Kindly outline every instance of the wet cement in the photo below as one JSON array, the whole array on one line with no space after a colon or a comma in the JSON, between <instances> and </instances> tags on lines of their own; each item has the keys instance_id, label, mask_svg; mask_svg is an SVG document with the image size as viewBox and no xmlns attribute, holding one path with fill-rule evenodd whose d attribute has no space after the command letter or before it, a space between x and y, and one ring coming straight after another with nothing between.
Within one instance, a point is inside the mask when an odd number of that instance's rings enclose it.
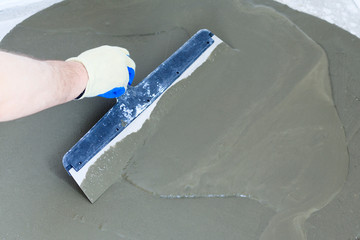
<instances>
[{"instance_id":1,"label":"wet cement","mask_svg":"<svg viewBox=\"0 0 360 240\"><path fill-rule=\"evenodd\" d=\"M196 185L185 174L192 174L189 161L171 161L161 169L152 167L160 163L156 151L149 149L156 142L161 143L160 134L170 134L173 128L156 132L162 127L153 126L148 129L156 141L147 141L127 170L127 180L120 179L93 206L88 203L62 168L61 157L94 122L111 106L112 102L101 99L90 99L57 107L17 121L1 124L1 161L4 167L0 171L2 197L0 203L1 225L0 236L6 239L170 239L276 239L301 239L305 233L309 239L354 239L359 231L359 206L357 160L358 111L359 105L356 94L359 71L359 39L331 25L304 14L295 12L278 4L273 4L276 9L285 14L324 48L328 54L333 95L340 118L344 126L350 154L350 171L342 191L332 200L345 180L344 154L342 129L333 108L327 78L327 61L321 49L285 19L272 10L243 3L230 1L223 5L213 1L180 1L176 2L156 1L106 1L67 1L36 15L19 26L1 43L1 47L41 58L64 59L90 47L105 44L121 45L129 48L138 65L137 82L177 48L189 36L203 26L210 29L237 50L226 48L219 52L205 68L185 86L174 89L193 98L195 92L199 92L207 109L218 104L214 97L217 93L229 97L228 102L241 98L237 107L245 108L253 103L251 93L260 95L255 102L274 107L261 110L261 104L254 108L261 117L250 123L242 132L246 138L237 141L235 131L244 123L241 119L242 111L233 119L220 118L221 113L235 113L234 108L217 108L213 123L218 127L217 146L206 151L200 147L194 152L210 154L193 169L204 169L205 160L210 159L212 164L204 172L203 181ZM213 77L233 79L239 61L247 65L252 61L268 71L270 80L285 79L284 74L298 70L300 78L294 79L288 84L273 85L265 81L266 87L253 87L249 84L243 89L234 82L241 94L228 94L235 85L224 84L214 90L210 84L203 90L203 81ZM254 161L240 161L244 165L234 167L233 152L227 150L229 143L244 150ZM297 57L280 50L287 42L275 44L278 40L296 33L298 43L286 47L305 54ZM283 158L277 169L274 164L278 163L270 146L276 146L279 153L296 152L300 159ZM311 213L331 200L329 204L306 220L304 230L297 228L287 233L289 226L300 226L307 216L293 213ZM165 101L177 108L159 107L159 116L168 116L170 122L172 114L165 114L168 109L173 111L189 104L178 104L174 101ZM249 66L244 81L266 74ZM157 194L168 196L187 196L200 195L204 197L188 199L161 199ZM303 94L307 94L307 105L295 104L297 108L289 108L287 104L304 100ZM283 57L303 64L282 66ZM279 229L286 237L270 235L268 229ZM215 161L228 153L226 165L221 165ZM265 69L268 58L273 60L270 66L278 64L277 69ZM281 94L269 96L269 92L276 91L270 86L278 86ZM213 67L230 67L233 71L216 71ZM264 58L254 57L258 49L262 49ZM262 134L252 134L260 131L269 134L259 143ZM234 126L224 133L221 126ZM299 118L300 131L293 126ZM283 136L287 137L300 142L284 141ZM181 181L173 181L177 176L186 176ZM306 126L314 131L304 135ZM305 76L314 71L319 75L310 77ZM210 194L216 194L218 198L205 198ZM287 127L295 131L278 131ZM253 150L245 144L255 143ZM286 113L285 118L279 118L279 113ZM320 139L313 139L316 131ZM229 182L229 176L235 177L233 182ZM185 119L191 122L193 114ZM154 154L154 158L147 157L150 152ZM313 153L309 159L305 153ZM254 172L242 172L250 168ZM288 219L300 221L289 223ZM184 128L190 124L182 122ZM205 123L202 131L207 132ZM199 84L196 90L192 84ZM286 135L273 135L279 132ZM167 186L162 179L169 181ZM182 96L178 93L171 96Z\"/></svg>"}]
</instances>

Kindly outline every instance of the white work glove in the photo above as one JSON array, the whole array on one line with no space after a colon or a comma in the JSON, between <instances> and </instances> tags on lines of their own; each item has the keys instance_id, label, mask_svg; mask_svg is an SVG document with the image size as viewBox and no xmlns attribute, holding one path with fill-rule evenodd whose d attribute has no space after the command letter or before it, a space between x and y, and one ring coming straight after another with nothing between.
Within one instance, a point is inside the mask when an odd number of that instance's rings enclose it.
<instances>
[{"instance_id":1,"label":"white work glove","mask_svg":"<svg viewBox=\"0 0 360 240\"><path fill-rule=\"evenodd\" d=\"M82 53L77 57L67 59L66 61L74 61L82 63L87 71L89 79L84 93L77 99L81 99L85 97L90 97L99 96L107 98L113 98L118 97L124 93L128 85L131 85L135 74L135 63L129 56L129 52L124 48L109 46L103 46L88 50Z\"/></svg>"}]
</instances>

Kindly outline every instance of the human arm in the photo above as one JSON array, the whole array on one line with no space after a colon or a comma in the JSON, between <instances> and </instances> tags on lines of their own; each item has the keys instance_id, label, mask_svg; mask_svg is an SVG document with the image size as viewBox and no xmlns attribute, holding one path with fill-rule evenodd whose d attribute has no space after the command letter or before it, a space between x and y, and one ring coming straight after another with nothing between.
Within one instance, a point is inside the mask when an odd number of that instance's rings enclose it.
<instances>
[{"instance_id":1,"label":"human arm","mask_svg":"<svg viewBox=\"0 0 360 240\"><path fill-rule=\"evenodd\" d=\"M0 121L7 121L26 116L63 103L73 100L83 93L81 98L86 97L101 96L110 98L117 97L124 92L128 84L131 84L135 73L135 64L129 56L128 50L119 47L103 46L83 52L77 57L68 59L67 61L43 61L0 51Z\"/></svg>"},{"instance_id":2,"label":"human arm","mask_svg":"<svg viewBox=\"0 0 360 240\"><path fill-rule=\"evenodd\" d=\"M82 63L71 61L67 62L61 61L43 61L34 59L27 57L0 51L0 121L7 121L26 116L60 104L65 103L74 99L81 94L86 87L88 79L87 72Z\"/></svg>"}]
</instances>

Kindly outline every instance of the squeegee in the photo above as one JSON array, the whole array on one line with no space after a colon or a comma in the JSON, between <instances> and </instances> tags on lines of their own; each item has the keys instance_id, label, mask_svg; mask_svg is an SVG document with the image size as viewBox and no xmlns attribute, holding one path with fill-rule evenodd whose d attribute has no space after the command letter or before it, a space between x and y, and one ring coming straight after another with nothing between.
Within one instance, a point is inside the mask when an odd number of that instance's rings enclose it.
<instances>
[{"instance_id":1,"label":"squeegee","mask_svg":"<svg viewBox=\"0 0 360 240\"><path fill-rule=\"evenodd\" d=\"M199 31L186 42L166 60L137 85L133 87L129 86L125 94L117 98L117 102L63 157L63 165L66 170L75 180L92 204L114 183L121 177L121 171L117 176L109 180L109 176L108 171L111 171L111 165L103 167L97 171L89 171L101 161L117 161L116 157L104 160L101 156L112 146L121 141L127 136L139 130L144 122L149 118L152 110L163 94L173 85L189 76L208 59L210 55L214 50L222 41L208 30L204 29ZM108 180L103 181L104 177Z\"/></svg>"}]
</instances>

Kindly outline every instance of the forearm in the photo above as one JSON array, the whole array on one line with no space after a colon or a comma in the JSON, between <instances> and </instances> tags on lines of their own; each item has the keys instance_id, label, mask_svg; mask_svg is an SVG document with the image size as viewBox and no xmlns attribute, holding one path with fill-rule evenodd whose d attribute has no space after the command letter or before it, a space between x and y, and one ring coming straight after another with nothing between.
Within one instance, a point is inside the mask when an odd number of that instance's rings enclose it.
<instances>
[{"instance_id":1,"label":"forearm","mask_svg":"<svg viewBox=\"0 0 360 240\"><path fill-rule=\"evenodd\" d=\"M29 115L53 106L61 104L75 99L85 89L88 77L85 68L79 63L75 62L53 61L41 61L0 51L0 121L6 121Z\"/></svg>"}]
</instances>

